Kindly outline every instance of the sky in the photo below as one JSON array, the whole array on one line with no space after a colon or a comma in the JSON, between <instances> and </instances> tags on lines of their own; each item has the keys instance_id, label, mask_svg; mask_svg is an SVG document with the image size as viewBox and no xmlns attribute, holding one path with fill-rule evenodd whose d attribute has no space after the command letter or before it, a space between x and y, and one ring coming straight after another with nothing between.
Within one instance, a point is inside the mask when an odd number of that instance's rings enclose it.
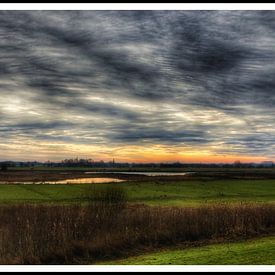
<instances>
[{"instance_id":1,"label":"sky","mask_svg":"<svg viewBox=\"0 0 275 275\"><path fill-rule=\"evenodd\" d=\"M106 161L110 160L136 162L232 162L238 160L245 162L256 162L266 160L275 160L275 12L271 11L0 11L0 160L22 160L57 161L65 158L78 157Z\"/></svg>"}]
</instances>

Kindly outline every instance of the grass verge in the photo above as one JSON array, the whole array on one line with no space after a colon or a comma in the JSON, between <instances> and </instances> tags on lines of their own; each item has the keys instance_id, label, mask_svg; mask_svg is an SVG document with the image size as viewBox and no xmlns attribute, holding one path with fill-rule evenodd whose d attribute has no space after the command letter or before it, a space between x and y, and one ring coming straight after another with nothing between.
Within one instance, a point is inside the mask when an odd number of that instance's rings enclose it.
<instances>
[{"instance_id":1,"label":"grass verge","mask_svg":"<svg viewBox=\"0 0 275 275\"><path fill-rule=\"evenodd\" d=\"M252 240L248 240L235 243L229 243L203 246L201 247L161 251L115 261L102 263L99 264L112 265L170 265L168 264L177 265L275 265L275 236L271 237L266 237Z\"/></svg>"}]
</instances>

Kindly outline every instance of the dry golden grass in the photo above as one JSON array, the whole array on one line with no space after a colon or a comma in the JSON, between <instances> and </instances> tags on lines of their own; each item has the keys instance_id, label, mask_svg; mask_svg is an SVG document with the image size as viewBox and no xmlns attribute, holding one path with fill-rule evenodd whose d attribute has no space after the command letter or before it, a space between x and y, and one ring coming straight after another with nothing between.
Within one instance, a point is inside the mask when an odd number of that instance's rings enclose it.
<instances>
[{"instance_id":1,"label":"dry golden grass","mask_svg":"<svg viewBox=\"0 0 275 275\"><path fill-rule=\"evenodd\" d=\"M217 205L195 208L155 207L137 206L126 206L126 196L122 190L113 189L86 195L91 199L88 206L79 205L55 206L40 205L0 206L0 264L65 264L90 263L100 260L124 256L139 251L168 246L185 242L195 242L207 240L245 238L275 232L275 205L240 205L236 206Z\"/></svg>"}]
</instances>

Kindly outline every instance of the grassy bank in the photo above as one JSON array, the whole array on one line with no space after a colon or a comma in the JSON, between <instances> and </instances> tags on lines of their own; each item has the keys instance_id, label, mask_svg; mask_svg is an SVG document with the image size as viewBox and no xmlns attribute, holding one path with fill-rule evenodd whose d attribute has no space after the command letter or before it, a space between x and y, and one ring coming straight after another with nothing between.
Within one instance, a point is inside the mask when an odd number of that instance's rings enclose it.
<instances>
[{"instance_id":1,"label":"grassy bank","mask_svg":"<svg viewBox=\"0 0 275 275\"><path fill-rule=\"evenodd\" d=\"M254 240L248 240L235 243L229 243L213 245L209 245L200 247L172 250L165 250L158 252L150 253L136 257L132 257L120 260L102 263L100 264L113 265L170 265L168 264L177 265L275 265L275 237L270 237L261 238Z\"/></svg>"},{"instance_id":2,"label":"grassy bank","mask_svg":"<svg viewBox=\"0 0 275 275\"><path fill-rule=\"evenodd\" d=\"M242 202L251 203L270 203L275 202L275 180L222 180L200 181L174 181L169 182L159 181L154 181L153 178L151 182L130 182L110 184L93 184L94 188L100 190L106 188L106 186L115 186L122 187L128 192L129 202L134 203L140 203L149 205L184 206L196 206L208 204L225 203L238 203ZM34 202L34 203L45 202L53 203L60 202L76 202L83 201L82 195L85 190L89 189L89 185L0 185L0 203L11 203Z\"/></svg>"}]
</instances>

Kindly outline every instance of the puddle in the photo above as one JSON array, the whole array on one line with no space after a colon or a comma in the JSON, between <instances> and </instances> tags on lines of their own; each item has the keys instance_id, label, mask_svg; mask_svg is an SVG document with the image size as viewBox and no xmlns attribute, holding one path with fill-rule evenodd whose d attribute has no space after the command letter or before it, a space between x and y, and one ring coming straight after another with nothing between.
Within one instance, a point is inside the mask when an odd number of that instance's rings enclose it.
<instances>
[{"instance_id":1,"label":"puddle","mask_svg":"<svg viewBox=\"0 0 275 275\"><path fill-rule=\"evenodd\" d=\"M137 175L154 176L174 176L185 175L192 174L192 172L85 172L85 174L120 174L133 175Z\"/></svg>"},{"instance_id":2,"label":"puddle","mask_svg":"<svg viewBox=\"0 0 275 275\"><path fill-rule=\"evenodd\" d=\"M122 180L114 178L77 178L75 179L69 179L53 181L34 182L6 182L0 181L0 184L18 184L31 185L36 184L34 185L51 184L85 184L104 183L113 183L122 182L126 180Z\"/></svg>"}]
</instances>

